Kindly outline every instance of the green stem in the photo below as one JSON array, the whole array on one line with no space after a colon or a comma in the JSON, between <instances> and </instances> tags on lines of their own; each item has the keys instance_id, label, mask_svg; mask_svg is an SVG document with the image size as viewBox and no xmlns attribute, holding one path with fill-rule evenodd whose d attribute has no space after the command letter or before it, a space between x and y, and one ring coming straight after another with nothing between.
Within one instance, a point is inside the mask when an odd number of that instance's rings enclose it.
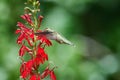
<instances>
[{"instance_id":1,"label":"green stem","mask_svg":"<svg viewBox=\"0 0 120 80\"><path fill-rule=\"evenodd\" d=\"M34 22L34 27L33 28L35 34L37 30L37 23L38 25L37 20L37 16L36 9L36 5L34 5L34 3L37 1L35 0L34 0L33 4L33 9L34 7L33 12L34 10L33 14ZM36 40L36 36L34 36L34 45L33 48L35 57L36 55L36 47L37 45Z\"/></svg>"},{"instance_id":2,"label":"green stem","mask_svg":"<svg viewBox=\"0 0 120 80\"><path fill-rule=\"evenodd\" d=\"M34 33L36 33L38 28L37 29L38 25L37 17L37 13L36 9L37 11L36 5L34 5L35 2L36 4L36 0L34 0L33 4L33 12L34 24L34 28L33 26ZM34 53L34 57L36 57L37 51L37 39L35 38L37 38L35 34L34 39L34 44L33 49ZM38 75L39 73L38 69L37 68L35 71Z\"/></svg>"}]
</instances>

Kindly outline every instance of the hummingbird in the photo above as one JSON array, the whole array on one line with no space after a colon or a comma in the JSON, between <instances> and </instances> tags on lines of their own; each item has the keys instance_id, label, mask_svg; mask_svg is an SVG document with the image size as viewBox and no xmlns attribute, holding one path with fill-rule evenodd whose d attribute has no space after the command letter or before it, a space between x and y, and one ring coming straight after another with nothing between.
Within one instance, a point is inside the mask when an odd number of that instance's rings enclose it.
<instances>
[{"instance_id":1,"label":"hummingbird","mask_svg":"<svg viewBox=\"0 0 120 80\"><path fill-rule=\"evenodd\" d=\"M65 38L55 31L49 28L46 28L44 31L35 33L36 36L44 35L45 36L49 39L52 40L54 40L60 44L66 44L74 46L74 44Z\"/></svg>"}]
</instances>

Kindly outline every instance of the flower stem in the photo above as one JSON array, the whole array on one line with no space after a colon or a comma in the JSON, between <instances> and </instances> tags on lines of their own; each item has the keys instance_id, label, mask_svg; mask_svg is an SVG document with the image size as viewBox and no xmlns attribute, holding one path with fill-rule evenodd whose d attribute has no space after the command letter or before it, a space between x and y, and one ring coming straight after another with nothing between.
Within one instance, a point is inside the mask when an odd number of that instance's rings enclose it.
<instances>
[{"instance_id":1,"label":"flower stem","mask_svg":"<svg viewBox=\"0 0 120 80\"><path fill-rule=\"evenodd\" d=\"M34 29L34 33L36 33L36 32L38 28L36 27L38 27L37 16L37 9L35 4L36 2L36 0L34 0L33 3L33 9L34 7L33 12L34 24L33 31ZM34 44L33 49L34 57L36 57L37 53L37 39L36 35L34 35L34 43L33 41ZM38 68L34 70L36 71L35 72L38 74L39 74Z\"/></svg>"},{"instance_id":2,"label":"flower stem","mask_svg":"<svg viewBox=\"0 0 120 80\"><path fill-rule=\"evenodd\" d=\"M37 21L37 17L36 8L35 2L36 4L36 0L34 0L33 3L33 9L34 7L33 12L34 24L33 30L35 34L37 30L37 23L38 25ZM36 40L36 36L34 36L34 43L33 41L34 45L33 47L34 53L35 56L36 54L36 47L37 45Z\"/></svg>"}]
</instances>

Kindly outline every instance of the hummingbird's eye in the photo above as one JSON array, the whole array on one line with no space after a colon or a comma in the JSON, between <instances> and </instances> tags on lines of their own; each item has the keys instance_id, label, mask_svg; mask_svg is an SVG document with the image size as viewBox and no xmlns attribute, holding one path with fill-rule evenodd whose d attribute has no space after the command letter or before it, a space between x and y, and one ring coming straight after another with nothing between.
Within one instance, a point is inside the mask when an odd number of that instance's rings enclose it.
<instances>
[{"instance_id":1,"label":"hummingbird's eye","mask_svg":"<svg viewBox=\"0 0 120 80\"><path fill-rule=\"evenodd\" d=\"M46 32L50 32L47 30L43 31Z\"/></svg>"}]
</instances>

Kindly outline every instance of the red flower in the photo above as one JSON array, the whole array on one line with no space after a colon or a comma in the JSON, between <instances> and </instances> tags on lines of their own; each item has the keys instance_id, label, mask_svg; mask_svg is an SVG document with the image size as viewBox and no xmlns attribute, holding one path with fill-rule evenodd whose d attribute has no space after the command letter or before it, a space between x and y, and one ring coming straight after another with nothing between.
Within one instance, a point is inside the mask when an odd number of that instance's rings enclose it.
<instances>
[{"instance_id":1,"label":"red flower","mask_svg":"<svg viewBox=\"0 0 120 80\"><path fill-rule=\"evenodd\" d=\"M20 22L18 22L17 25L20 29L27 30L29 30L29 28L28 28L23 24Z\"/></svg>"},{"instance_id":2,"label":"red flower","mask_svg":"<svg viewBox=\"0 0 120 80\"><path fill-rule=\"evenodd\" d=\"M21 32L21 31L22 30L18 29L14 32L17 34Z\"/></svg>"},{"instance_id":3,"label":"red flower","mask_svg":"<svg viewBox=\"0 0 120 80\"><path fill-rule=\"evenodd\" d=\"M48 60L48 55L45 53L43 48L39 48L38 46L37 54L36 55L36 59L35 57L34 61L37 66L41 63L42 63L46 60Z\"/></svg>"},{"instance_id":4,"label":"red flower","mask_svg":"<svg viewBox=\"0 0 120 80\"><path fill-rule=\"evenodd\" d=\"M55 66L54 68L50 70L48 65L47 67L42 74L39 71L39 66L44 63L44 62L48 60L48 56L45 52L44 50L46 46L51 46L52 44L48 37L47 39L46 32L43 30L44 31L40 30L39 29L39 28L41 24L43 17L38 15L39 9L38 9L40 4L39 1L35 0L31 0L30 5L32 5L32 7L31 7L26 6L25 8L25 12L27 12L23 15L21 15L21 18L26 21L26 22L28 26L28 27L24 24L20 22L17 23L18 28L19 27L15 32L16 34L20 34L19 35L17 39L17 43L21 45L21 47L19 51L19 54L21 61L22 59L22 63L20 67L20 77L25 80L40 80L45 78L46 76L50 75L50 79L52 80L56 80L56 77L53 70L54 70ZM23 56L27 53L25 52L29 53L29 59L25 59L25 61ZM39 35L35 35L40 32L41 32L43 32ZM26 41L28 45L26 47ZM26 3L29 4L29 3L30 2Z\"/></svg>"},{"instance_id":5,"label":"red flower","mask_svg":"<svg viewBox=\"0 0 120 80\"><path fill-rule=\"evenodd\" d=\"M42 79L48 76L50 72L50 71L48 66L41 75L41 79Z\"/></svg>"},{"instance_id":6,"label":"red flower","mask_svg":"<svg viewBox=\"0 0 120 80\"><path fill-rule=\"evenodd\" d=\"M44 16L39 16L38 19L38 27L40 27L43 17Z\"/></svg>"},{"instance_id":7,"label":"red flower","mask_svg":"<svg viewBox=\"0 0 120 80\"><path fill-rule=\"evenodd\" d=\"M24 35L26 34L22 33L21 33L18 38L17 41L18 44L22 44L23 39L24 41Z\"/></svg>"},{"instance_id":8,"label":"red flower","mask_svg":"<svg viewBox=\"0 0 120 80\"><path fill-rule=\"evenodd\" d=\"M21 18L25 20L31 25L33 25L31 18L31 15L27 14L23 14L25 15L21 15Z\"/></svg>"},{"instance_id":9,"label":"red flower","mask_svg":"<svg viewBox=\"0 0 120 80\"><path fill-rule=\"evenodd\" d=\"M46 44L47 46L51 46L52 45L51 41L46 38L47 37L43 35L39 35L38 37L37 35L38 40L41 40L41 42Z\"/></svg>"},{"instance_id":10,"label":"red flower","mask_svg":"<svg viewBox=\"0 0 120 80\"><path fill-rule=\"evenodd\" d=\"M25 25L20 22L18 22L17 27L18 25L20 29L18 29L16 30L16 34L20 33L19 38L18 36L17 42L18 44L22 44L22 42L25 38L27 40L30 46L32 46L31 42L30 42L29 38L33 39L34 38L34 34L32 29L27 28Z\"/></svg>"},{"instance_id":11,"label":"red flower","mask_svg":"<svg viewBox=\"0 0 120 80\"><path fill-rule=\"evenodd\" d=\"M52 45L51 41L49 40L44 36L41 38L42 43L47 43L45 44L49 46Z\"/></svg>"},{"instance_id":12,"label":"red flower","mask_svg":"<svg viewBox=\"0 0 120 80\"><path fill-rule=\"evenodd\" d=\"M38 31L34 34L37 36L37 40L38 40L42 41L40 42L44 44L45 42L45 45L50 46L52 45L51 41L48 39L47 38L45 34L36 34L44 31L40 30L36 30Z\"/></svg>"},{"instance_id":13,"label":"red flower","mask_svg":"<svg viewBox=\"0 0 120 80\"><path fill-rule=\"evenodd\" d=\"M43 62L44 60L48 60L48 57L46 53L45 53L43 48L38 47L37 53L36 57L39 57L37 58L42 57Z\"/></svg>"},{"instance_id":14,"label":"red flower","mask_svg":"<svg viewBox=\"0 0 120 80\"><path fill-rule=\"evenodd\" d=\"M33 60L29 60L31 61L25 62L23 63L20 68L21 78L23 78L23 79L27 77L32 71L33 64Z\"/></svg>"},{"instance_id":15,"label":"red flower","mask_svg":"<svg viewBox=\"0 0 120 80\"><path fill-rule=\"evenodd\" d=\"M42 79L48 76L49 75L50 75L50 79L52 80L56 80L56 77L53 70L54 70L54 67L51 71L48 66L41 75L41 79Z\"/></svg>"},{"instance_id":16,"label":"red flower","mask_svg":"<svg viewBox=\"0 0 120 80\"><path fill-rule=\"evenodd\" d=\"M26 63L22 63L21 68L20 66L20 70L21 78L26 78L28 75L29 73L26 69L25 71L26 67Z\"/></svg>"},{"instance_id":17,"label":"red flower","mask_svg":"<svg viewBox=\"0 0 120 80\"><path fill-rule=\"evenodd\" d=\"M40 76L38 75L32 75L30 78L30 80L40 80Z\"/></svg>"},{"instance_id":18,"label":"red flower","mask_svg":"<svg viewBox=\"0 0 120 80\"><path fill-rule=\"evenodd\" d=\"M30 49L24 45L23 44L19 51L19 56L23 57L22 56L26 53L24 52L31 52L31 49Z\"/></svg>"},{"instance_id":19,"label":"red flower","mask_svg":"<svg viewBox=\"0 0 120 80\"><path fill-rule=\"evenodd\" d=\"M52 80L56 80L56 75L55 77L54 71L50 71L50 79Z\"/></svg>"},{"instance_id":20,"label":"red flower","mask_svg":"<svg viewBox=\"0 0 120 80\"><path fill-rule=\"evenodd\" d=\"M43 16L39 16L38 19L41 24L43 17Z\"/></svg>"}]
</instances>

